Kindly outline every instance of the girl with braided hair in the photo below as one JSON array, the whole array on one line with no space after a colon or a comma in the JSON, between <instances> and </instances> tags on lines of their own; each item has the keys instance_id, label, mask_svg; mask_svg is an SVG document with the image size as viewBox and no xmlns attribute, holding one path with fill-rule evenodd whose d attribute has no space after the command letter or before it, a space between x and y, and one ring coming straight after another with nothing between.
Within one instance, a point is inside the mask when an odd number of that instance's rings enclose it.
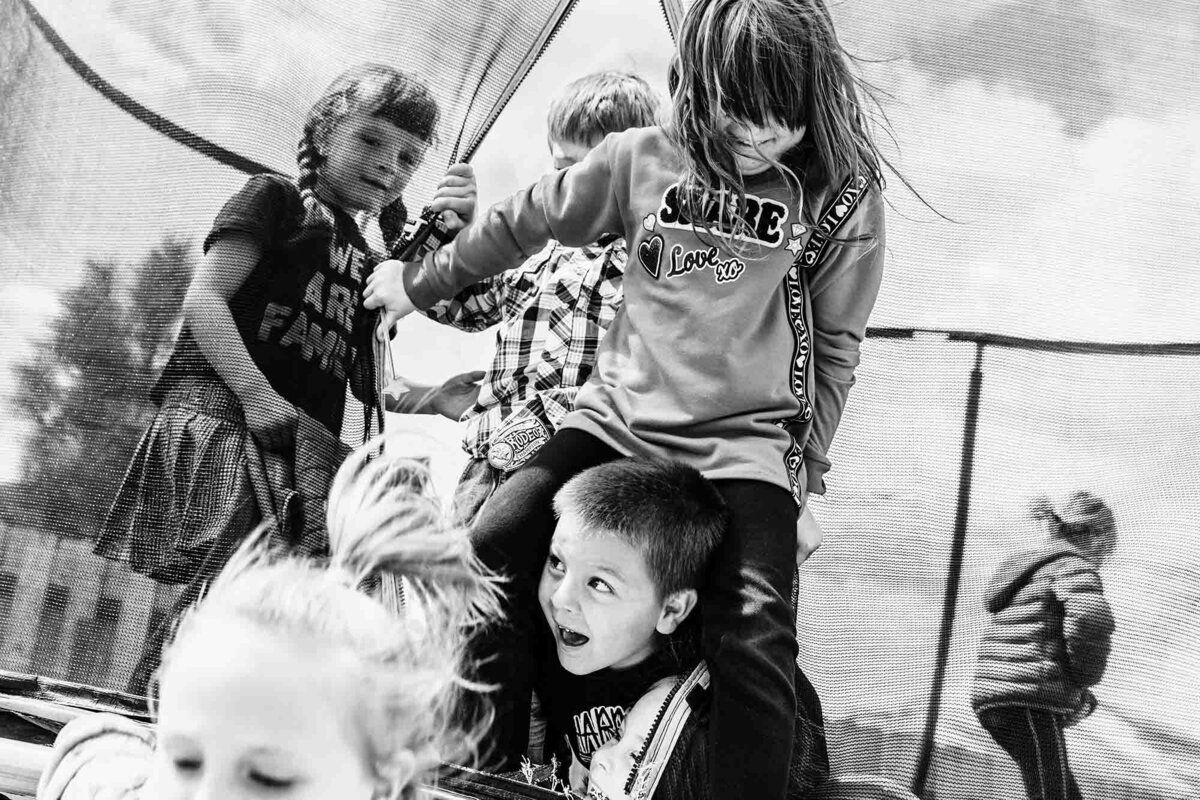
<instances>
[{"instance_id":1,"label":"girl with braided hair","mask_svg":"<svg viewBox=\"0 0 1200 800\"><path fill-rule=\"evenodd\" d=\"M302 499L317 498L304 530L303 550L312 553L327 549L320 510L344 446L340 441L348 387L372 415L378 411L371 315L363 309L362 294L368 272L381 259L368 245L357 221L377 215L385 239L394 239L407 219L401 195L435 137L440 109L426 85L389 66L365 64L350 69L333 81L308 112L298 153L299 178L294 181L275 174L257 174L223 206L203 244L205 255L184 298L182 332L153 394L161 409L141 441L98 539L96 551L162 583L192 583L181 595L179 609L196 598L201 583L211 578L260 519L276 514L282 529L288 508L280 508L278 485L295 489ZM475 180L469 165L451 166L430 205L454 231L475 213Z\"/></svg>"}]
</instances>

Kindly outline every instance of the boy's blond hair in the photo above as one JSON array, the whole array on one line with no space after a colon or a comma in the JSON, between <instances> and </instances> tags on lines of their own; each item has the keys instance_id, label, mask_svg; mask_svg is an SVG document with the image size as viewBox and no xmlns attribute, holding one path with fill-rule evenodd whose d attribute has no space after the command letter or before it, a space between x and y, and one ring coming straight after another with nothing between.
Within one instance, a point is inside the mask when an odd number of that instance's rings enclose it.
<instances>
[{"instance_id":1,"label":"boy's blond hair","mask_svg":"<svg viewBox=\"0 0 1200 800\"><path fill-rule=\"evenodd\" d=\"M643 78L633 73L617 71L601 71L584 76L570 83L551 105L548 116L549 137L554 141L593 146L609 133L620 132L630 128L647 127L658 124L661 102L658 95Z\"/></svg>"}]
</instances>

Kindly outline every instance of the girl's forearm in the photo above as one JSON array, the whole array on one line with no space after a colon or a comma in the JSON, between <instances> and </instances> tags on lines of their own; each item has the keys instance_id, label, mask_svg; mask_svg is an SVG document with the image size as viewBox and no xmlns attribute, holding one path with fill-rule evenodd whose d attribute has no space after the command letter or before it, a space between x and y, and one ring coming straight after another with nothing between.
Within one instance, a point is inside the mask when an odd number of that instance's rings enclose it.
<instances>
[{"instance_id":1,"label":"girl's forearm","mask_svg":"<svg viewBox=\"0 0 1200 800\"><path fill-rule=\"evenodd\" d=\"M215 291L194 286L188 291L183 304L184 322L206 359L221 378L238 397L244 401L249 397L273 390L268 381L252 360L238 331L227 302Z\"/></svg>"}]
</instances>

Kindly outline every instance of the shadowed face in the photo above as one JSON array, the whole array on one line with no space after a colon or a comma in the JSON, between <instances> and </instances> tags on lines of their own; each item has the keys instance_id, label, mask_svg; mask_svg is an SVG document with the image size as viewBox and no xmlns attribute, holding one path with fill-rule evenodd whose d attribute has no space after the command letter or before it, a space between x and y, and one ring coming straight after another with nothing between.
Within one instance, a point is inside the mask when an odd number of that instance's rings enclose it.
<instances>
[{"instance_id":1,"label":"shadowed face","mask_svg":"<svg viewBox=\"0 0 1200 800\"><path fill-rule=\"evenodd\" d=\"M548 141L554 171L565 169L580 162L588 155L595 145L586 145L569 141L560 141L552 138Z\"/></svg>"},{"instance_id":2,"label":"shadowed face","mask_svg":"<svg viewBox=\"0 0 1200 800\"><path fill-rule=\"evenodd\" d=\"M772 120L767 125L755 125L730 118L722 120L722 126L726 133L734 138L734 156L736 165L743 176L759 174L770 167L769 159L777 161L786 153L801 142L806 132L806 125L795 129Z\"/></svg>"}]
</instances>

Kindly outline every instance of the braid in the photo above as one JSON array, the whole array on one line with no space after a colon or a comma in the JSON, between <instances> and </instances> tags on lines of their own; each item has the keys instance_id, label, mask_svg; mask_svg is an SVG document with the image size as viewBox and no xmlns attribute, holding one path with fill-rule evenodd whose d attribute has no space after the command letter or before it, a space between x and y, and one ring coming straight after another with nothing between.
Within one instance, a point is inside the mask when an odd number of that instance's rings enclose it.
<instances>
[{"instance_id":1,"label":"braid","mask_svg":"<svg viewBox=\"0 0 1200 800\"><path fill-rule=\"evenodd\" d=\"M379 216L379 226L384 240L386 252L391 253L400 241L407 223L407 209L402 199L398 199L382 209Z\"/></svg>"},{"instance_id":2,"label":"braid","mask_svg":"<svg viewBox=\"0 0 1200 800\"><path fill-rule=\"evenodd\" d=\"M315 130L319 121L311 120L306 124L298 147L297 158L299 170L298 184L305 209L304 227L332 227L333 221L332 216L318 196L316 190L319 178L319 169L324 159L316 143Z\"/></svg>"}]
</instances>

